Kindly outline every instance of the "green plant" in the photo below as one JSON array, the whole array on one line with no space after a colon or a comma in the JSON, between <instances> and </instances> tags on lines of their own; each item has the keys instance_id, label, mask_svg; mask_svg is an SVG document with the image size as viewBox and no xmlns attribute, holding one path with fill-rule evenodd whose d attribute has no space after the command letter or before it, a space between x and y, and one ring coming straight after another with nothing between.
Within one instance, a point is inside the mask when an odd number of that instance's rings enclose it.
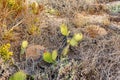
<instances>
[{"instance_id":1,"label":"green plant","mask_svg":"<svg viewBox=\"0 0 120 80\"><path fill-rule=\"evenodd\" d=\"M69 43L71 46L77 46L78 42L73 38L72 38Z\"/></svg>"},{"instance_id":2,"label":"green plant","mask_svg":"<svg viewBox=\"0 0 120 80\"><path fill-rule=\"evenodd\" d=\"M49 63L54 63L56 61L57 55L58 55L57 50L53 50L53 52L51 53L47 51L48 52L43 53L43 60Z\"/></svg>"},{"instance_id":3,"label":"green plant","mask_svg":"<svg viewBox=\"0 0 120 80\"><path fill-rule=\"evenodd\" d=\"M60 28L62 35L67 36L69 35L70 31L69 32L68 28L66 24L62 24L61 23Z\"/></svg>"},{"instance_id":4,"label":"green plant","mask_svg":"<svg viewBox=\"0 0 120 80\"><path fill-rule=\"evenodd\" d=\"M69 45L68 45L63 49L62 54L63 56L67 55L69 51Z\"/></svg>"},{"instance_id":5,"label":"green plant","mask_svg":"<svg viewBox=\"0 0 120 80\"><path fill-rule=\"evenodd\" d=\"M28 45L28 42L24 40L24 42L23 40L21 46L21 50L20 54L24 54L26 49Z\"/></svg>"},{"instance_id":6,"label":"green plant","mask_svg":"<svg viewBox=\"0 0 120 80\"><path fill-rule=\"evenodd\" d=\"M63 49L62 54L64 56L66 56L67 55L69 51L69 47L72 46L77 46L79 41L81 41L83 37L82 33L73 34L75 35L71 38L68 38L70 31L68 29L67 25L63 24L62 23L60 27L61 33L61 34L67 37L67 42L68 42L67 46ZM57 55L58 55L57 50L54 50L52 53L48 52L48 51L43 54L43 60L49 63L54 63L56 61ZM61 56L61 58L62 58L62 57Z\"/></svg>"},{"instance_id":7,"label":"green plant","mask_svg":"<svg viewBox=\"0 0 120 80\"><path fill-rule=\"evenodd\" d=\"M57 50L53 50L52 55L52 60L54 60L55 61L57 57L57 53L58 55Z\"/></svg>"},{"instance_id":8,"label":"green plant","mask_svg":"<svg viewBox=\"0 0 120 80\"><path fill-rule=\"evenodd\" d=\"M9 79L10 80L26 80L26 73L20 70L20 71L17 72L12 75Z\"/></svg>"},{"instance_id":9,"label":"green plant","mask_svg":"<svg viewBox=\"0 0 120 80\"><path fill-rule=\"evenodd\" d=\"M74 35L70 41L67 42L72 46L77 46L78 42L82 40L83 36L82 33L76 33L78 34L74 34Z\"/></svg>"},{"instance_id":10,"label":"green plant","mask_svg":"<svg viewBox=\"0 0 120 80\"><path fill-rule=\"evenodd\" d=\"M6 61L10 59L11 59L11 57L13 54L14 53L9 50L10 48L10 44L8 43L6 44L5 44L1 46L0 47L0 55L4 61Z\"/></svg>"},{"instance_id":11,"label":"green plant","mask_svg":"<svg viewBox=\"0 0 120 80\"><path fill-rule=\"evenodd\" d=\"M62 52L63 56L65 56L69 51L69 47L72 46L73 46L73 47L78 45L78 42L82 40L83 36L82 33L75 33L72 38L69 38L70 31L68 29L67 25L63 24L62 23L60 27L61 33L61 34L67 37L67 43L68 43L66 47L64 48Z\"/></svg>"},{"instance_id":12,"label":"green plant","mask_svg":"<svg viewBox=\"0 0 120 80\"><path fill-rule=\"evenodd\" d=\"M83 36L82 33L76 33L78 34L74 34L73 39L76 39L74 40L78 41L82 40Z\"/></svg>"}]
</instances>

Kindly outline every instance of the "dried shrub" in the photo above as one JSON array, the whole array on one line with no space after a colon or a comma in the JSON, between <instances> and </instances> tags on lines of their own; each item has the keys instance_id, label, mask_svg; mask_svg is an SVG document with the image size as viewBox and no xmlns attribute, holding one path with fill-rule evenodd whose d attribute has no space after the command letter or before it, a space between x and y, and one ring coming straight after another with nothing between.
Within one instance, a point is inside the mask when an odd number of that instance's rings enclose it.
<instances>
[{"instance_id":1,"label":"dried shrub","mask_svg":"<svg viewBox=\"0 0 120 80\"><path fill-rule=\"evenodd\" d=\"M102 36L107 34L107 31L103 28L99 26L95 25L89 25L85 27L87 28L86 29L89 35L92 37Z\"/></svg>"},{"instance_id":2,"label":"dried shrub","mask_svg":"<svg viewBox=\"0 0 120 80\"><path fill-rule=\"evenodd\" d=\"M83 13L77 13L74 15L73 22L76 26L77 27L82 27L86 25L93 24L107 25L111 24L110 23L109 16L105 14L101 15L90 15Z\"/></svg>"}]
</instances>

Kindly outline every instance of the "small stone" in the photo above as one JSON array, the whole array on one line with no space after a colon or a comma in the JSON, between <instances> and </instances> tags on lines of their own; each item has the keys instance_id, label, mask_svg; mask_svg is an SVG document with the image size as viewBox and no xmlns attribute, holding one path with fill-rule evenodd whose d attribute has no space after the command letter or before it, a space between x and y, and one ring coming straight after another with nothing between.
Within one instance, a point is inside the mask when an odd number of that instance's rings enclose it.
<instances>
[{"instance_id":1,"label":"small stone","mask_svg":"<svg viewBox=\"0 0 120 80\"><path fill-rule=\"evenodd\" d=\"M29 58L33 58L33 60L37 60L43 55L39 52L46 50L44 49L46 48L40 45L29 45L27 49L26 50L26 58L28 59Z\"/></svg>"}]
</instances>

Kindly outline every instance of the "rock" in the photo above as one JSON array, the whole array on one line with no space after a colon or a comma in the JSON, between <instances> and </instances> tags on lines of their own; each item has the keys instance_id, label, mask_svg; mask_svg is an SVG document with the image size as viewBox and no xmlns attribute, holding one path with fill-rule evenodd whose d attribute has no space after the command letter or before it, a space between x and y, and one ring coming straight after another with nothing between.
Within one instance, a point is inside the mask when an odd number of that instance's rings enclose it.
<instances>
[{"instance_id":1,"label":"rock","mask_svg":"<svg viewBox=\"0 0 120 80\"><path fill-rule=\"evenodd\" d=\"M29 45L28 48L27 47L25 54L26 52L26 59L31 58L33 58L33 60L37 60L43 55L39 52L46 50L44 49L46 48L40 45Z\"/></svg>"}]
</instances>

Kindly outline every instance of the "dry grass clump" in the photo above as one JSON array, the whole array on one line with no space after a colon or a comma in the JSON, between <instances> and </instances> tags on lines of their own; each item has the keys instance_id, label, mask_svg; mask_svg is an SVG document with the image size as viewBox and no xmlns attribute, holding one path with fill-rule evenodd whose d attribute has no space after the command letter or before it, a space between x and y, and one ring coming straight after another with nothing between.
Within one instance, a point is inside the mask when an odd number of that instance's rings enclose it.
<instances>
[{"instance_id":1,"label":"dry grass clump","mask_svg":"<svg viewBox=\"0 0 120 80\"><path fill-rule=\"evenodd\" d=\"M86 29L87 33L92 37L94 38L98 36L103 36L107 34L107 31L103 28L99 26L95 25L89 25L84 27L86 27Z\"/></svg>"},{"instance_id":2,"label":"dry grass clump","mask_svg":"<svg viewBox=\"0 0 120 80\"><path fill-rule=\"evenodd\" d=\"M82 13L76 13L74 16L73 21L72 19L73 23L77 26L75 27L84 27L85 25L94 24L107 25L107 27L110 23L109 16L105 14L101 15L90 15Z\"/></svg>"}]
</instances>

